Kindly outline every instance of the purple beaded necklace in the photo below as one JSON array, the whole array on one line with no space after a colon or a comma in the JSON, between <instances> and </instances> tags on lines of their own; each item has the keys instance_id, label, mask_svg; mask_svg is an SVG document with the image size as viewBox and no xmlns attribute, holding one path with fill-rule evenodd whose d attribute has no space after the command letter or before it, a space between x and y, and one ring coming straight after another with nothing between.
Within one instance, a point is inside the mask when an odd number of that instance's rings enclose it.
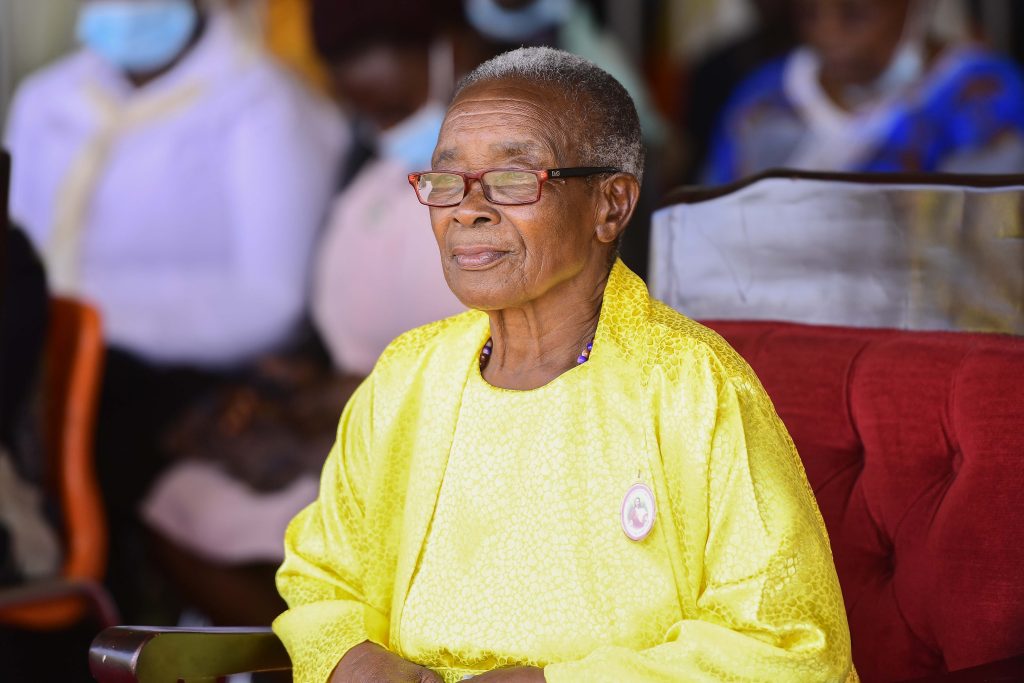
<instances>
[{"instance_id":1,"label":"purple beaded necklace","mask_svg":"<svg viewBox=\"0 0 1024 683\"><path fill-rule=\"evenodd\" d=\"M479 360L479 364L481 371L487 366L491 355L493 344L492 339L488 339L481 352ZM593 340L591 340L576 360L577 365L581 365L588 360L592 350L593 344Z\"/></svg>"}]
</instances>

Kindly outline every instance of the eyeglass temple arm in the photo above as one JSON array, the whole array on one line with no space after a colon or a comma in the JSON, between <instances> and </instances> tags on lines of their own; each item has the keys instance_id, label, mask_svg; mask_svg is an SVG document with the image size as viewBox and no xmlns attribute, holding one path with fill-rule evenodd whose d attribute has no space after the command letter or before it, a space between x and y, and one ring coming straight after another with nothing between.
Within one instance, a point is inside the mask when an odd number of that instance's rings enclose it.
<instances>
[{"instance_id":1,"label":"eyeglass temple arm","mask_svg":"<svg viewBox=\"0 0 1024 683\"><path fill-rule=\"evenodd\" d=\"M571 168L565 168L547 169L548 178L579 177L607 173L617 173L621 171L614 167L575 167Z\"/></svg>"}]
</instances>

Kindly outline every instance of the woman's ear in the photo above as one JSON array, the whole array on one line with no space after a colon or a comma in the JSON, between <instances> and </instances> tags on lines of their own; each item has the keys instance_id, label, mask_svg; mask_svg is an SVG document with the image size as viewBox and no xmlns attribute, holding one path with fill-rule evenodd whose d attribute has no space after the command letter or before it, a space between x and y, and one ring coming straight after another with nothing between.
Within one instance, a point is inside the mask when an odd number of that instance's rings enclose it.
<instances>
[{"instance_id":1,"label":"woman's ear","mask_svg":"<svg viewBox=\"0 0 1024 683\"><path fill-rule=\"evenodd\" d=\"M635 210L638 200L640 188L638 181L633 175L626 173L616 173L602 182L599 190L599 197L597 221L595 228L595 235L601 243L611 244L616 242L628 224Z\"/></svg>"}]
</instances>

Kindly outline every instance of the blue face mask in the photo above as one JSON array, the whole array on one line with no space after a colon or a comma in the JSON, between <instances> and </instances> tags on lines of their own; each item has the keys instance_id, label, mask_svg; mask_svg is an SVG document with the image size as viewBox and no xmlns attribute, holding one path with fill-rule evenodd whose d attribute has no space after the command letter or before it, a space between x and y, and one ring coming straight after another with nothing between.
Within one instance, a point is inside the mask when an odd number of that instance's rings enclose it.
<instances>
[{"instance_id":1,"label":"blue face mask","mask_svg":"<svg viewBox=\"0 0 1024 683\"><path fill-rule=\"evenodd\" d=\"M190 0L89 0L80 8L75 34L80 42L112 65L130 73L143 73L157 70L171 63L187 45L197 26L199 18L196 8Z\"/></svg>"}]
</instances>

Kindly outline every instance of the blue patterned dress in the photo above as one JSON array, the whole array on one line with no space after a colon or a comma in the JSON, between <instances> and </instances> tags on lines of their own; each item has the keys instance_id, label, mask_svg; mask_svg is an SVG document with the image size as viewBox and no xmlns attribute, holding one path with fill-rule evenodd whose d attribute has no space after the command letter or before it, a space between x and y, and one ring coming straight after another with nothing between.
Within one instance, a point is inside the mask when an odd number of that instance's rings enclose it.
<instances>
[{"instance_id":1,"label":"blue patterned dress","mask_svg":"<svg viewBox=\"0 0 1024 683\"><path fill-rule=\"evenodd\" d=\"M775 167L854 172L916 172L1009 173L1024 172L1024 78L1015 63L974 46L947 49L920 82L870 111L871 125L863 125L866 113L842 114L848 118L850 138L858 138L856 158L835 168L798 163L796 151L811 133L806 108L794 100L787 80L799 50L759 70L738 88L717 127L705 179L711 184L726 183Z\"/></svg>"}]
</instances>

